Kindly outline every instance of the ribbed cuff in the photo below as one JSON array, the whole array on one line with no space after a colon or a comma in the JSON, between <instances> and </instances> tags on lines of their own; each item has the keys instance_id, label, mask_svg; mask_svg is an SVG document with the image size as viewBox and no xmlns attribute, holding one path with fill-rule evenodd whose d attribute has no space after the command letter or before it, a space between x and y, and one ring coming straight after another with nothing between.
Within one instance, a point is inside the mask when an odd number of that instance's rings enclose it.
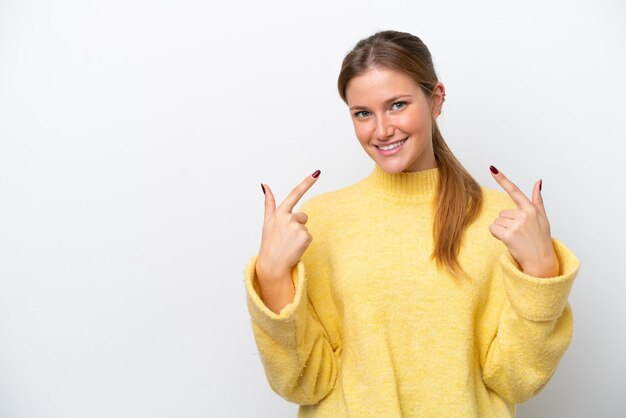
<instances>
[{"instance_id":1,"label":"ribbed cuff","mask_svg":"<svg viewBox=\"0 0 626 418\"><path fill-rule=\"evenodd\" d=\"M528 320L537 321L549 321L559 318L566 306L568 297L574 280L580 268L580 261L565 245L553 237L552 241L559 264L559 276L547 278L540 278L528 275L518 269L516 262L508 250L501 256L499 261L503 272L504 284L509 301L517 313Z\"/></svg>"},{"instance_id":2,"label":"ribbed cuff","mask_svg":"<svg viewBox=\"0 0 626 418\"><path fill-rule=\"evenodd\" d=\"M294 300L290 303L284 306L278 314L270 310L261 299L259 286L255 271L258 254L252 257L245 270L245 282L247 305L253 321L264 331L274 339L288 346L293 346L295 343L294 338L295 326L294 321L303 318L306 313L307 306L306 301L307 296L306 291L306 276L303 262L301 260L291 269L291 276L295 290Z\"/></svg>"}]
</instances>

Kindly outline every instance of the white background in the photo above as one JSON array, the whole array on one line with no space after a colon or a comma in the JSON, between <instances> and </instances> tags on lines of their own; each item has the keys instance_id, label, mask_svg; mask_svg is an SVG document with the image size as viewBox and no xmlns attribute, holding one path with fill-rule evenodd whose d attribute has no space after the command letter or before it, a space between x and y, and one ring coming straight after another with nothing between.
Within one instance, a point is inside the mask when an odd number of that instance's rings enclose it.
<instances>
[{"instance_id":1,"label":"white background","mask_svg":"<svg viewBox=\"0 0 626 418\"><path fill-rule=\"evenodd\" d=\"M342 56L360 39L384 28L416 33L430 49L448 97L438 122L451 149L479 182L498 189L487 168L492 163L529 194L534 181L543 177L543 194L554 237L561 239L582 261L570 298L575 320L574 338L550 384L538 395L518 408L518 417L616 417L626 415L626 340L624 257L626 89L626 7L622 1L498 2L335 1L330 3L119 0L0 1L0 417L294 417L297 408L272 392L265 378L252 333L243 284L243 268L259 248L263 215L262 181L271 186L279 202L308 174L320 168L321 177L305 198L353 183L369 174L373 163L356 141L347 110L335 90Z\"/></svg>"}]
</instances>

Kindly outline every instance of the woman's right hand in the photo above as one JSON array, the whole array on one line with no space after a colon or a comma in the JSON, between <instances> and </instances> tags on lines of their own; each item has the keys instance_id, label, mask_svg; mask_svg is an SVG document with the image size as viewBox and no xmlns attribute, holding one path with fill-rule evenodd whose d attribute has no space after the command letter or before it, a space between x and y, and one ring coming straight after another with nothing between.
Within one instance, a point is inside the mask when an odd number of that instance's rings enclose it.
<instances>
[{"instance_id":1,"label":"woman's right hand","mask_svg":"<svg viewBox=\"0 0 626 418\"><path fill-rule=\"evenodd\" d=\"M290 274L292 267L296 265L311 242L312 237L305 225L308 219L307 215L303 212L292 213L293 208L319 177L319 169L317 171L303 180L300 184L296 186L280 205L276 208L275 198L269 186L263 185L265 192L265 211L261 245L256 265L257 276L261 285L270 285L287 277L291 278Z\"/></svg>"}]
</instances>

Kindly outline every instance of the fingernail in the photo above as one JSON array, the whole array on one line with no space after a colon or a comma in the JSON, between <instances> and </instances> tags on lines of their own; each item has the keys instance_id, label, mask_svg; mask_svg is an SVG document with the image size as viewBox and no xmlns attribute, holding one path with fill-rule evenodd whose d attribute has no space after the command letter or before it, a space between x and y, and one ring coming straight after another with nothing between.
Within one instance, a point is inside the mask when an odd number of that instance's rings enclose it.
<instances>
[{"instance_id":1,"label":"fingernail","mask_svg":"<svg viewBox=\"0 0 626 418\"><path fill-rule=\"evenodd\" d=\"M263 184L261 183L262 190L265 195L265 190Z\"/></svg>"},{"instance_id":2,"label":"fingernail","mask_svg":"<svg viewBox=\"0 0 626 418\"><path fill-rule=\"evenodd\" d=\"M492 173L494 174L498 174L500 172L492 165L489 167Z\"/></svg>"},{"instance_id":3,"label":"fingernail","mask_svg":"<svg viewBox=\"0 0 626 418\"><path fill-rule=\"evenodd\" d=\"M321 172L320 170L316 170L312 175L313 178L317 178L320 174Z\"/></svg>"},{"instance_id":4,"label":"fingernail","mask_svg":"<svg viewBox=\"0 0 626 418\"><path fill-rule=\"evenodd\" d=\"M542 189L542 179L540 179L540 181L539 188L541 192Z\"/></svg>"}]
</instances>

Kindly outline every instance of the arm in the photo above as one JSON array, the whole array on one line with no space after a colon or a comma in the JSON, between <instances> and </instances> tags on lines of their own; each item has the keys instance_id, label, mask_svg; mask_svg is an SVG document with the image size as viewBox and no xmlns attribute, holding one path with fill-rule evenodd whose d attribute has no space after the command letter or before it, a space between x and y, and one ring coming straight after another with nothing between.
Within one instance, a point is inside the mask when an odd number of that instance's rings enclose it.
<instances>
[{"instance_id":1,"label":"arm","mask_svg":"<svg viewBox=\"0 0 626 418\"><path fill-rule=\"evenodd\" d=\"M514 259L508 251L502 254L495 267L492 279L496 286L503 286L505 295L499 317L496 335L489 346L486 357L483 361L483 380L487 386L511 403L521 403L531 398L543 389L556 370L559 362L571 342L573 334L573 319L572 310L567 300L571 287L581 264L574 254L560 241L553 239L553 243L560 267L559 276L548 278L539 278L528 275L519 270Z\"/></svg>"},{"instance_id":2,"label":"arm","mask_svg":"<svg viewBox=\"0 0 626 418\"><path fill-rule=\"evenodd\" d=\"M337 355L333 349L328 331L320 319L309 295L307 282L314 282L316 287L328 282L325 260L319 255L325 252L319 247L321 240L315 224L316 217L310 212L309 206L306 201L301 207L302 211L310 213L309 228L315 238L296 265L291 270L291 277L295 291L293 301L282 307L278 313L271 310L264 304L256 274L256 263L258 254L252 257L245 271L245 282L247 306L251 316L253 333L269 384L274 391L286 400L303 405L317 403L333 389L338 371ZM325 301L320 300L320 309L324 308Z\"/></svg>"},{"instance_id":3,"label":"arm","mask_svg":"<svg viewBox=\"0 0 626 418\"><path fill-rule=\"evenodd\" d=\"M282 278L272 280L262 276L256 267L255 271L256 277L253 281L253 285L257 293L266 306L273 312L277 314L288 304L293 302L295 294L294 282L291 276L292 274L290 271L280 277ZM258 268L258 258L257 259L257 265Z\"/></svg>"}]
</instances>

